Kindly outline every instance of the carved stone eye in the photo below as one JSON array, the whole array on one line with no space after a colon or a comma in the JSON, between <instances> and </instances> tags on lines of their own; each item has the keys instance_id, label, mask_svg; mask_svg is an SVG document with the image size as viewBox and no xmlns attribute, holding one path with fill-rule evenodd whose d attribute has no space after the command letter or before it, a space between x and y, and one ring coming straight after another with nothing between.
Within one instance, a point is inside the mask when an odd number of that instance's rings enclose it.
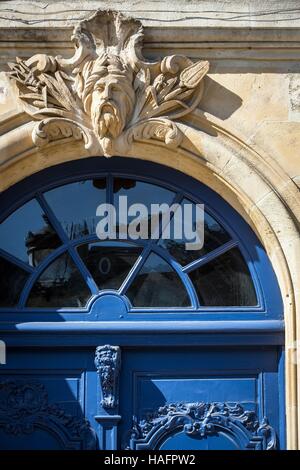
<instances>
[{"instance_id":1,"label":"carved stone eye","mask_svg":"<svg viewBox=\"0 0 300 470\"><path fill-rule=\"evenodd\" d=\"M117 84L111 84L110 86L110 90L113 92L115 92L122 91L121 87Z\"/></svg>"}]
</instances>

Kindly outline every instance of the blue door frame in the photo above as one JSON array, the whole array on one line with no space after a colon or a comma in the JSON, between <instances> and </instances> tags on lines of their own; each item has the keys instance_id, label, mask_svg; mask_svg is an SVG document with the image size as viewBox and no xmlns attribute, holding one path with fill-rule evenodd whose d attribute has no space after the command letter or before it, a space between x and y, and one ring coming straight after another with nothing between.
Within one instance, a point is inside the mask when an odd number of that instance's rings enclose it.
<instances>
[{"instance_id":1,"label":"blue door frame","mask_svg":"<svg viewBox=\"0 0 300 470\"><path fill-rule=\"evenodd\" d=\"M253 307L201 307L194 298L193 287L188 283L187 289L192 299L192 307L186 309L154 308L142 309L133 307L122 292L100 292L82 269L93 295L87 306L79 311L72 309L30 309L24 305L33 284L45 267L46 261L38 267L27 284L18 307L0 310L0 338L7 344L7 364L0 367L0 402L4 411L0 423L1 443L5 447L82 448L170 448L214 449L219 448L285 448L284 375L284 334L283 307L277 280L267 256L254 233L238 214L218 195L192 178L160 165L124 158L102 159L93 158L68 163L39 172L14 186L0 196L1 220L35 196L47 215L51 211L43 195L44 191L74 181L106 175L110 185L111 175L134 178L159 184L206 206L208 210L232 236L232 246L238 245L248 265L257 294L258 304ZM63 243L47 261L67 249L74 253L79 240L71 241L62 234ZM188 272L180 272L176 262L168 260L184 282ZM233 432L218 424L226 415ZM163 434L162 429L165 418L170 421L170 432ZM109 369L111 388L105 382L105 367ZM20 418L20 396L22 405L27 411L25 417ZM163 258L167 255L157 246L156 251ZM12 261L23 267L23 263L11 256ZM34 397L36 406L31 407L29 397ZM61 231L53 216L55 229ZM146 257L145 244L140 243ZM106 406L110 399L114 406ZM120 364L115 360L120 353ZM204 425L210 419L210 428Z\"/></svg>"}]
</instances>

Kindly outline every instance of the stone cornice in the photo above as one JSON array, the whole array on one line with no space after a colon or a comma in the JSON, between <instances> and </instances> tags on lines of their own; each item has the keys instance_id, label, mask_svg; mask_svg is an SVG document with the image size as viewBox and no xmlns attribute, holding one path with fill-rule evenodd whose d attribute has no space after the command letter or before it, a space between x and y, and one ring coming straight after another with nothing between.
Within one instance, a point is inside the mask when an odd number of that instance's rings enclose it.
<instances>
[{"instance_id":1,"label":"stone cornice","mask_svg":"<svg viewBox=\"0 0 300 470\"><path fill-rule=\"evenodd\" d=\"M189 43L193 42L198 44L207 43L211 44L226 43L242 43L240 44L252 43L257 46L261 43L269 43L278 45L287 43L291 46L300 42L300 27L296 27L293 23L289 27L279 28L273 25L269 27L248 27L250 26L228 27L199 26L187 27L178 25L166 26L148 26L143 23L144 27L144 44L164 42L181 43ZM49 27L33 26L29 28L22 26L8 27L4 25L0 24L0 42L34 42L39 41L63 43L69 44L71 48L70 34L73 30L73 26L63 24L59 24Z\"/></svg>"},{"instance_id":2,"label":"stone cornice","mask_svg":"<svg viewBox=\"0 0 300 470\"><path fill-rule=\"evenodd\" d=\"M278 68L278 61L291 62L299 62L300 56L300 28L251 28L247 27L229 28L199 27L186 28L178 26L167 27L144 27L144 57L156 58L163 54L184 54L192 58L200 57L212 62L219 61L227 62L231 60L246 61L254 66L256 62L269 61L268 67ZM65 57L70 56L74 50L70 38L73 28L59 25L56 27L34 27L30 28L18 27L9 28L0 26L0 69L7 70L7 62L14 60L15 56L26 59L34 54L41 53L51 55L59 54Z\"/></svg>"}]
</instances>

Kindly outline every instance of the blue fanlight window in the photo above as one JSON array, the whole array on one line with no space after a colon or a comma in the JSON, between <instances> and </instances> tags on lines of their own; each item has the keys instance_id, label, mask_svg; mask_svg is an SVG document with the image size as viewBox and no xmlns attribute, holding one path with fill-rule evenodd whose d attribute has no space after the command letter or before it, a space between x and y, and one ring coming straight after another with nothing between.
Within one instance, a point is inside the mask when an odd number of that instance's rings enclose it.
<instances>
[{"instance_id":1,"label":"blue fanlight window","mask_svg":"<svg viewBox=\"0 0 300 470\"><path fill-rule=\"evenodd\" d=\"M46 179L48 183L42 184L43 177L36 177L23 204L16 204L0 224L0 308L2 312L56 312L85 315L92 310L92 306L96 299L108 293L123 298L129 315L184 315L188 318L200 315L229 313L258 314L267 313L267 299L257 272L257 267L269 276L275 276L265 254L257 261L257 246L261 256L263 251L253 233L245 241L244 234L251 231L245 222L240 219L241 231L237 231L236 220L241 218L214 193L193 180L176 172L163 178L157 177L155 165L153 175L148 171L144 173L144 163L135 163L130 170L118 167L115 158L113 163L106 163L101 171L95 169L94 161L79 175L70 174L70 164L62 165L62 172L52 170ZM95 208L102 203L114 203L117 209L119 195L127 196L129 204L142 203L150 209L150 204L176 203L180 206L187 203L205 203L204 244L200 250L186 250L185 239L164 238L163 234L168 228L158 221L159 236L154 240L114 240L100 241L96 234L97 217ZM280 299L273 293L273 304ZM223 217L224 213L230 215L229 220ZM116 225L117 232L120 224L118 219ZM255 239L255 256L252 248Z\"/></svg>"}]
</instances>

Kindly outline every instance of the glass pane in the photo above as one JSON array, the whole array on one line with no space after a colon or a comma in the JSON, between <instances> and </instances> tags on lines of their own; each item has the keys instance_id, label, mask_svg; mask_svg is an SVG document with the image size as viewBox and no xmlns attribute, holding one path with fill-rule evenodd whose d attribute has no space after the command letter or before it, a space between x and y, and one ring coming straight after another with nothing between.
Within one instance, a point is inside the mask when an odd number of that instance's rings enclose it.
<instances>
[{"instance_id":1,"label":"glass pane","mask_svg":"<svg viewBox=\"0 0 300 470\"><path fill-rule=\"evenodd\" d=\"M251 277L247 266L241 254L237 248L235 248L197 269L196 269L189 274L197 292L201 304L205 306L253 306L257 305L257 298Z\"/></svg>"},{"instance_id":2,"label":"glass pane","mask_svg":"<svg viewBox=\"0 0 300 470\"><path fill-rule=\"evenodd\" d=\"M184 286L181 280L171 266L167 262L153 252L147 259L145 263L126 293L133 306L138 307L183 307L190 306L190 301Z\"/></svg>"},{"instance_id":3,"label":"glass pane","mask_svg":"<svg viewBox=\"0 0 300 470\"><path fill-rule=\"evenodd\" d=\"M82 245L77 250L85 263L89 271L98 285L99 289L119 289L126 277L141 253L142 249L139 247L133 244L118 242L102 242Z\"/></svg>"},{"instance_id":4,"label":"glass pane","mask_svg":"<svg viewBox=\"0 0 300 470\"><path fill-rule=\"evenodd\" d=\"M26 271L15 265L9 261L3 258L0 258L0 280L1 278L0 287L0 307L12 307L17 305L20 295L29 275Z\"/></svg>"},{"instance_id":5,"label":"glass pane","mask_svg":"<svg viewBox=\"0 0 300 470\"><path fill-rule=\"evenodd\" d=\"M91 294L75 264L68 254L64 253L49 265L47 269L43 272L36 282L31 291L27 303L28 307L58 308L61 307L84 307L91 296Z\"/></svg>"},{"instance_id":6,"label":"glass pane","mask_svg":"<svg viewBox=\"0 0 300 470\"><path fill-rule=\"evenodd\" d=\"M61 241L49 222L48 218L43 212L36 200L31 200L13 213L0 226L0 247L11 254L32 266L36 266L41 261L50 253L60 245Z\"/></svg>"},{"instance_id":7,"label":"glass pane","mask_svg":"<svg viewBox=\"0 0 300 470\"><path fill-rule=\"evenodd\" d=\"M202 249L186 249L186 244L191 241L184 234L196 231L196 225L198 221L201 222L197 217L195 206L191 201L184 199L181 204L179 211L181 211L181 230L182 236L176 237L176 233L174 231L174 219L172 219L170 225L163 230L163 235L158 244L169 251L170 255L174 257L182 266L184 266L202 257L206 254L222 245L230 240L230 236L220 224L211 216L206 212L204 216L204 243ZM192 222L188 228L187 225L188 220L187 216L187 212L184 218L184 205L188 204L193 204L192 217ZM167 236L170 232L170 237Z\"/></svg>"},{"instance_id":8,"label":"glass pane","mask_svg":"<svg viewBox=\"0 0 300 470\"><path fill-rule=\"evenodd\" d=\"M77 182L56 188L44 194L44 197L63 227L69 238L74 239L87 235L95 233L98 220L99 219L96 215L97 206L106 202L106 178L90 180Z\"/></svg>"},{"instance_id":9,"label":"glass pane","mask_svg":"<svg viewBox=\"0 0 300 470\"><path fill-rule=\"evenodd\" d=\"M151 213L153 216L153 228L156 227L158 218L154 216L160 212L158 210L154 211L154 208L151 209L151 204L171 204L175 196L174 192L156 185L131 179L121 178L114 178L114 183L113 187L114 193L114 204L116 208L117 230L117 234L119 229L119 224L123 226L123 231L127 232L127 225L124 226L123 220L130 222L137 217L140 216L142 220L147 222L143 225L146 229L146 235L144 239L151 239ZM127 197L127 206L128 208L134 204L143 204L146 208L146 219L143 218L143 214L137 213L127 218L127 211L125 205L119 205L120 197L125 196ZM119 213L121 216L121 222L119 218ZM135 239L129 236L128 238Z\"/></svg>"}]
</instances>

